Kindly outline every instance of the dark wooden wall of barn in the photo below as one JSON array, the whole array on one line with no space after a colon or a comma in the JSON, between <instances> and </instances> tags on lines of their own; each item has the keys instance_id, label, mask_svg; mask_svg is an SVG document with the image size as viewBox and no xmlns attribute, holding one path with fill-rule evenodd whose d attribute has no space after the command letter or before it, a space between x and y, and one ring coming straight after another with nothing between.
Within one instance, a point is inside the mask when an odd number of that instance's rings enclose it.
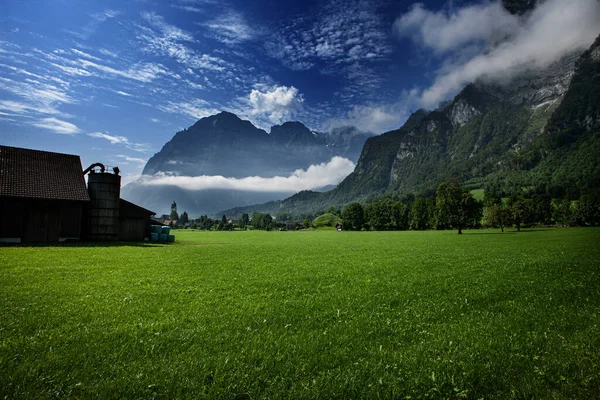
<instances>
[{"instance_id":1,"label":"dark wooden wall of barn","mask_svg":"<svg viewBox=\"0 0 600 400\"><path fill-rule=\"evenodd\" d=\"M150 222L148 217L146 218L120 218L119 223L119 240L124 241L144 241L145 238L149 237L149 230Z\"/></svg>"},{"instance_id":2,"label":"dark wooden wall of barn","mask_svg":"<svg viewBox=\"0 0 600 400\"><path fill-rule=\"evenodd\" d=\"M145 239L150 237L151 224L150 220L151 214L146 210L129 202L121 200L120 204L119 217L119 240L124 241L144 241Z\"/></svg>"},{"instance_id":3,"label":"dark wooden wall of barn","mask_svg":"<svg viewBox=\"0 0 600 400\"><path fill-rule=\"evenodd\" d=\"M0 198L0 238L20 238L22 242L58 242L60 238L79 239L81 236L82 204L78 202L58 201L39 199Z\"/></svg>"}]
</instances>

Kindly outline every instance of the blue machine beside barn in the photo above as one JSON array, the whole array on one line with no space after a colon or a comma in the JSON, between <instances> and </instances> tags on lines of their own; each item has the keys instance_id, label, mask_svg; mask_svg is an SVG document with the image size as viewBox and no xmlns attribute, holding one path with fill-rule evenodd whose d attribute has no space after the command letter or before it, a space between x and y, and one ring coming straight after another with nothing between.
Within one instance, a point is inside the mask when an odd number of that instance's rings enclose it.
<instances>
[{"instance_id":1,"label":"blue machine beside barn","mask_svg":"<svg viewBox=\"0 0 600 400\"><path fill-rule=\"evenodd\" d=\"M170 243L175 241L175 236L170 233L170 227L161 225L152 225L151 242L168 242Z\"/></svg>"}]
</instances>

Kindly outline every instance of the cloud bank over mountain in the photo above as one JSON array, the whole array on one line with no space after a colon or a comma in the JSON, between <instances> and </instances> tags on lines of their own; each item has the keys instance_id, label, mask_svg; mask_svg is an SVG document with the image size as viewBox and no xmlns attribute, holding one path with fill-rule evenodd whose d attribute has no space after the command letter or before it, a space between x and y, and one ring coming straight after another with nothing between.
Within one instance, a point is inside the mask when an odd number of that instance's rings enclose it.
<instances>
[{"instance_id":1,"label":"cloud bank over mountain","mask_svg":"<svg viewBox=\"0 0 600 400\"><path fill-rule=\"evenodd\" d=\"M328 162L309 166L306 170L298 169L287 177L277 176L268 178L256 176L241 178L231 178L220 176L178 176L161 173L151 176L143 176L136 183L147 186L174 186L182 189L195 191L199 190L216 189L262 192L293 192L316 189L331 185L336 185L344 178L354 170L355 164L348 159L335 156Z\"/></svg>"},{"instance_id":2,"label":"cloud bank over mountain","mask_svg":"<svg viewBox=\"0 0 600 400\"><path fill-rule=\"evenodd\" d=\"M408 37L424 50L432 53L433 57L441 57L443 61L431 85L420 91L416 101L423 107L434 107L441 101L454 94L467 83L482 79L506 79L531 69L541 69L573 52L585 50L593 41L600 31L600 3L596 0L547 0L532 11L523 15L511 15L497 2L471 5L451 10L429 11L421 4L414 5L409 12L401 16L395 21L394 28L400 37Z\"/></svg>"}]
</instances>

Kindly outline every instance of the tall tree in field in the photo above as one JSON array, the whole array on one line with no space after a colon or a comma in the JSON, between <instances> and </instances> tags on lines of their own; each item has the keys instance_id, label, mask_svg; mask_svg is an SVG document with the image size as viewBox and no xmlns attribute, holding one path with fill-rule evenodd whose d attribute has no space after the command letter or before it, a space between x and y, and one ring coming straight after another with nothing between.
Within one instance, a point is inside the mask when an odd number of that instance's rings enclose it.
<instances>
[{"instance_id":1,"label":"tall tree in field","mask_svg":"<svg viewBox=\"0 0 600 400\"><path fill-rule=\"evenodd\" d=\"M509 215L505 206L501 204L491 204L493 205L484 208L483 217L483 225L487 227L500 227L502 232L504 232L504 228L510 221Z\"/></svg>"},{"instance_id":2,"label":"tall tree in field","mask_svg":"<svg viewBox=\"0 0 600 400\"><path fill-rule=\"evenodd\" d=\"M185 211L181 214L180 218L181 222L185 224L185 223L189 222L189 217L186 211Z\"/></svg>"},{"instance_id":3,"label":"tall tree in field","mask_svg":"<svg viewBox=\"0 0 600 400\"><path fill-rule=\"evenodd\" d=\"M335 206L331 206L327 211L327 213L330 213L334 215L341 216L341 212L339 208Z\"/></svg>"},{"instance_id":4,"label":"tall tree in field","mask_svg":"<svg viewBox=\"0 0 600 400\"><path fill-rule=\"evenodd\" d=\"M399 230L407 230L409 227L409 213L410 209L405 204L400 201L396 201L398 202L392 204L391 213L392 211L392 222L394 229Z\"/></svg>"},{"instance_id":5,"label":"tall tree in field","mask_svg":"<svg viewBox=\"0 0 600 400\"><path fill-rule=\"evenodd\" d=\"M309 219L308 217L304 219L302 224L305 229L307 229L311 227L311 222L310 217Z\"/></svg>"},{"instance_id":6,"label":"tall tree in field","mask_svg":"<svg viewBox=\"0 0 600 400\"><path fill-rule=\"evenodd\" d=\"M173 220L178 220L179 218L179 216L177 212L177 205L175 201L172 202L171 208L170 219Z\"/></svg>"},{"instance_id":7,"label":"tall tree in field","mask_svg":"<svg viewBox=\"0 0 600 400\"><path fill-rule=\"evenodd\" d=\"M477 210L477 203L471 194L468 189L462 187L456 182L441 183L436 190L436 209L438 220L442 225L447 224L458 230L458 234L462 234L462 228L471 220L473 215Z\"/></svg>"},{"instance_id":8,"label":"tall tree in field","mask_svg":"<svg viewBox=\"0 0 600 400\"><path fill-rule=\"evenodd\" d=\"M254 229L265 230L269 231L272 229L273 223L273 219L270 214L254 213L252 216L252 225Z\"/></svg>"},{"instance_id":9,"label":"tall tree in field","mask_svg":"<svg viewBox=\"0 0 600 400\"><path fill-rule=\"evenodd\" d=\"M519 233L522 223L526 221L527 215L527 209L526 204L524 200L521 196L510 196L507 206L508 213L512 222L514 223L517 229Z\"/></svg>"},{"instance_id":10,"label":"tall tree in field","mask_svg":"<svg viewBox=\"0 0 600 400\"><path fill-rule=\"evenodd\" d=\"M576 210L577 218L582 225L596 226L600 225L600 195L596 194L587 194L581 196L577 204Z\"/></svg>"},{"instance_id":11,"label":"tall tree in field","mask_svg":"<svg viewBox=\"0 0 600 400\"><path fill-rule=\"evenodd\" d=\"M484 192L483 203L483 225L487 227L500 227L502 232L504 232L504 228L510 219L509 218L506 208L502 203L502 199L495 191L486 189Z\"/></svg>"},{"instance_id":12,"label":"tall tree in field","mask_svg":"<svg viewBox=\"0 0 600 400\"><path fill-rule=\"evenodd\" d=\"M427 222L429 229L438 229L438 224L437 217L435 211L436 205L436 201L435 197L430 197L426 199L427 207L428 220Z\"/></svg>"},{"instance_id":13,"label":"tall tree in field","mask_svg":"<svg viewBox=\"0 0 600 400\"><path fill-rule=\"evenodd\" d=\"M413 230L424 230L429 228L429 223L428 207L427 200L422 197L417 197L413 203L410 215L410 228Z\"/></svg>"},{"instance_id":14,"label":"tall tree in field","mask_svg":"<svg viewBox=\"0 0 600 400\"><path fill-rule=\"evenodd\" d=\"M249 223L249 216L247 213L243 213L240 218L239 223L240 228L242 229L246 229L246 227Z\"/></svg>"},{"instance_id":15,"label":"tall tree in field","mask_svg":"<svg viewBox=\"0 0 600 400\"><path fill-rule=\"evenodd\" d=\"M364 210L361 204L355 202L347 205L343 208L342 213L343 225L345 230L361 230L364 225L365 221L365 217Z\"/></svg>"},{"instance_id":16,"label":"tall tree in field","mask_svg":"<svg viewBox=\"0 0 600 400\"><path fill-rule=\"evenodd\" d=\"M382 230L386 230L390 228L392 218L391 213L391 208L389 204L381 201L377 201L369 204L364 208L365 219L373 230L381 231Z\"/></svg>"},{"instance_id":17,"label":"tall tree in field","mask_svg":"<svg viewBox=\"0 0 600 400\"><path fill-rule=\"evenodd\" d=\"M571 222L572 218L571 201L567 198L560 199L552 199L553 212L552 217L556 224L564 226L568 226Z\"/></svg>"}]
</instances>

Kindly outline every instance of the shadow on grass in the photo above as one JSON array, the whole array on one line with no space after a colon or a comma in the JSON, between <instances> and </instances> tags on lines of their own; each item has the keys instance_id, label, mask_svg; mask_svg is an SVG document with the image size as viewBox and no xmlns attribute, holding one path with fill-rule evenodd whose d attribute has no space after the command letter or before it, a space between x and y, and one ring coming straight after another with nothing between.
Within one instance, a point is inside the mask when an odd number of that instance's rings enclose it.
<instances>
[{"instance_id":1,"label":"shadow on grass","mask_svg":"<svg viewBox=\"0 0 600 400\"><path fill-rule=\"evenodd\" d=\"M84 241L78 242L74 241L72 242L54 243L56 242L48 243L0 243L0 248L8 247L31 248L61 247L63 248L78 247L161 247L165 245L174 245L177 243L161 243L139 242L88 242Z\"/></svg>"},{"instance_id":2,"label":"shadow on grass","mask_svg":"<svg viewBox=\"0 0 600 400\"><path fill-rule=\"evenodd\" d=\"M503 232L499 230L495 231L478 231L474 230L464 231L464 233L472 235L489 235L498 234L502 235L513 234L517 234L535 232L541 232L550 231L551 229L552 228L540 229L529 229L525 228L520 231L518 231L515 229L506 230Z\"/></svg>"},{"instance_id":3,"label":"shadow on grass","mask_svg":"<svg viewBox=\"0 0 600 400\"><path fill-rule=\"evenodd\" d=\"M499 231L489 232L468 231L467 232L463 232L464 234L471 235L507 235L519 233L520 232L514 231L507 231L503 232Z\"/></svg>"}]
</instances>

